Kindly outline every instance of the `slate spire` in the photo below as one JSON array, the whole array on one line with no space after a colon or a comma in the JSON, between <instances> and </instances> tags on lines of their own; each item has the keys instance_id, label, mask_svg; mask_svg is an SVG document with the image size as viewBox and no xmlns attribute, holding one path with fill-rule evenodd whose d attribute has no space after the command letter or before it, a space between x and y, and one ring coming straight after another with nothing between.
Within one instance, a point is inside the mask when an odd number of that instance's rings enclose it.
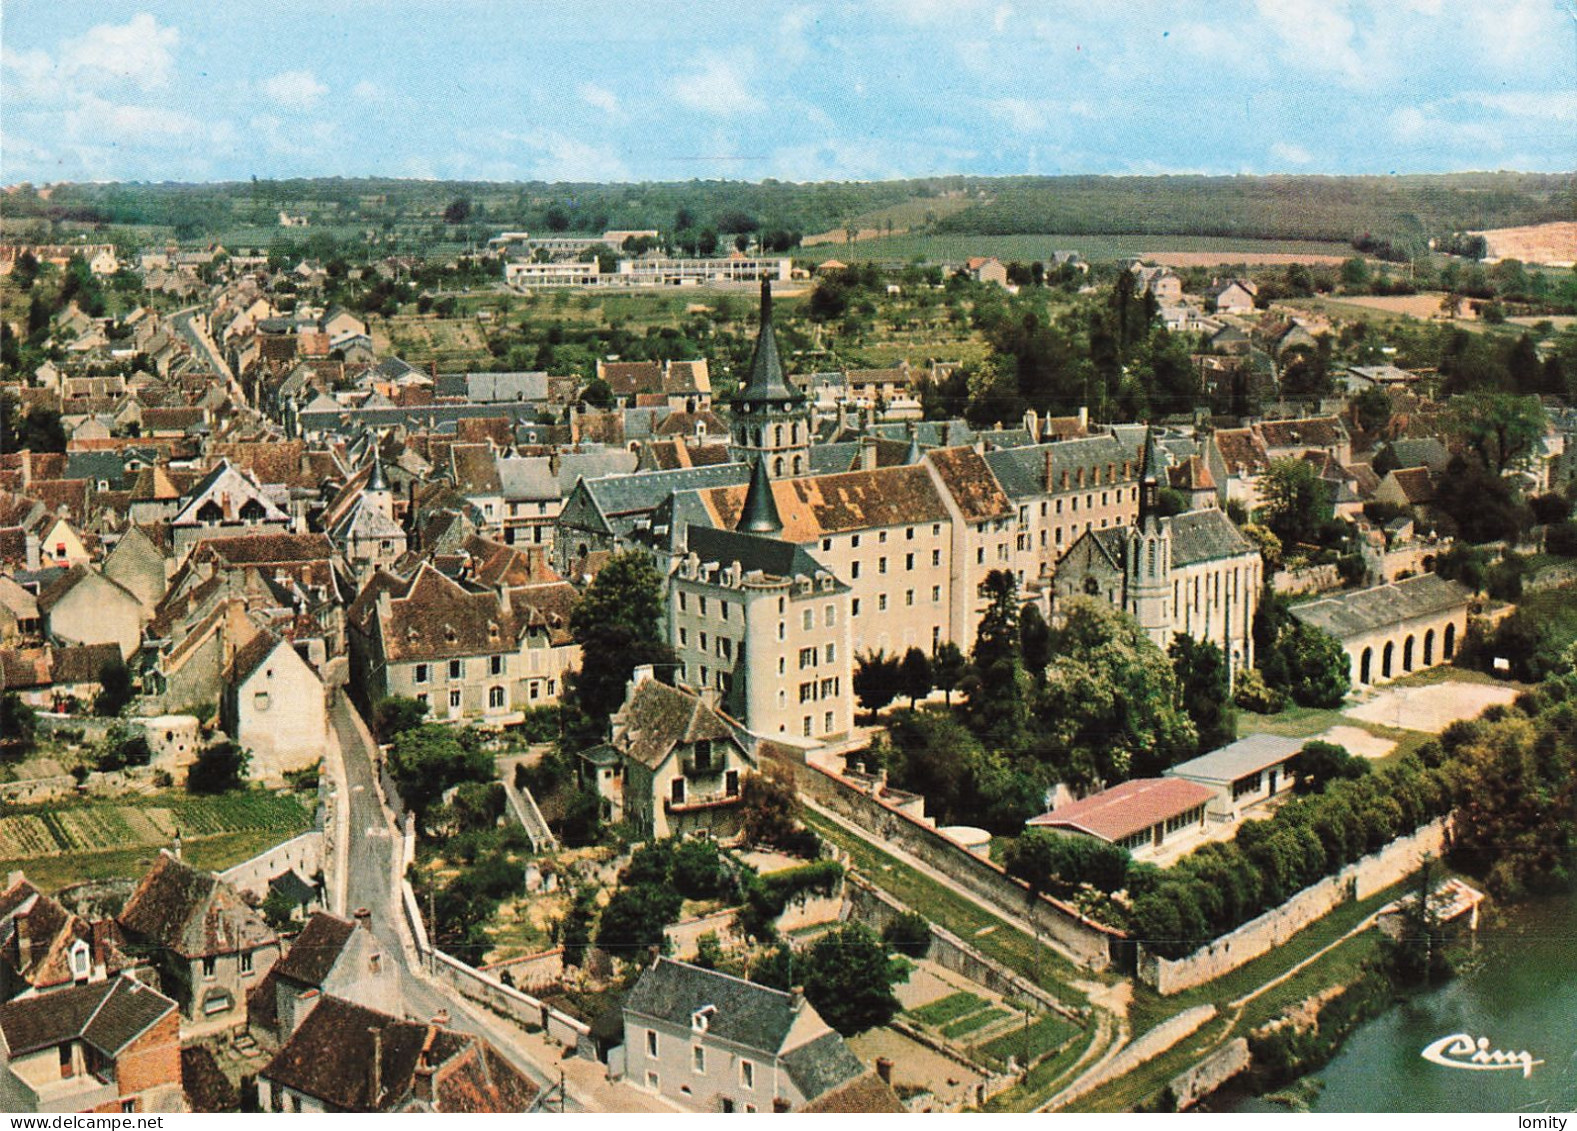
<instances>
[{"instance_id":1,"label":"slate spire","mask_svg":"<svg viewBox=\"0 0 1577 1131\"><path fill-rule=\"evenodd\" d=\"M788 383L784 376L781 359L772 324L772 301L770 280L761 280L760 329L750 364L747 382L734 397L735 403L746 402L770 403L775 402L801 402L806 398L804 393Z\"/></svg>"},{"instance_id":2,"label":"slate spire","mask_svg":"<svg viewBox=\"0 0 1577 1131\"><path fill-rule=\"evenodd\" d=\"M1153 428L1147 427L1142 459L1140 499L1138 523L1143 528L1151 520L1159 518L1160 490L1169 480L1165 459L1156 443Z\"/></svg>"},{"instance_id":3,"label":"slate spire","mask_svg":"<svg viewBox=\"0 0 1577 1131\"><path fill-rule=\"evenodd\" d=\"M780 533L783 527L776 505L764 459L757 459L753 464L751 480L736 529L740 532L773 535Z\"/></svg>"},{"instance_id":4,"label":"slate spire","mask_svg":"<svg viewBox=\"0 0 1577 1131\"><path fill-rule=\"evenodd\" d=\"M368 491L386 491L390 490L382 465L380 454L375 441L372 448L372 469L365 488Z\"/></svg>"}]
</instances>

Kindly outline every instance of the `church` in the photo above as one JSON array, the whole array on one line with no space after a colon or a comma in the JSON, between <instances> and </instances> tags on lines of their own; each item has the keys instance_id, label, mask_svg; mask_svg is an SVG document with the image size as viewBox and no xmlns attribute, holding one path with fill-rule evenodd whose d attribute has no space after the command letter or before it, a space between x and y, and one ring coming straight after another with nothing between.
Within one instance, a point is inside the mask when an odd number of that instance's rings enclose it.
<instances>
[{"instance_id":1,"label":"church","mask_svg":"<svg viewBox=\"0 0 1577 1131\"><path fill-rule=\"evenodd\" d=\"M1253 623L1263 582L1263 561L1257 549L1243 536L1225 513L1212 507L1169 516L1160 515L1160 489L1169 480L1165 459L1152 434L1146 433L1137 524L1085 531L1059 560L1054 581L1054 600L1059 604L1079 595L1103 598L1135 618L1153 642L1165 651L1177 632L1220 646L1234 673L1253 664Z\"/></svg>"}]
</instances>

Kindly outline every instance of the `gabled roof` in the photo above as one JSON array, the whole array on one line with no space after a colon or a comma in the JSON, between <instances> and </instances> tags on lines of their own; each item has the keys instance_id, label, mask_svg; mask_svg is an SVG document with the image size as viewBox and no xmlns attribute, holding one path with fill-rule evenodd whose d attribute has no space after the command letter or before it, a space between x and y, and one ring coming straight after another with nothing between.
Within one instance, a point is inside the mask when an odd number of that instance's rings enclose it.
<instances>
[{"instance_id":1,"label":"gabled roof","mask_svg":"<svg viewBox=\"0 0 1577 1131\"><path fill-rule=\"evenodd\" d=\"M274 974L303 987L321 987L357 928L355 921L318 911L309 920L288 951L275 965Z\"/></svg>"},{"instance_id":2,"label":"gabled roof","mask_svg":"<svg viewBox=\"0 0 1577 1131\"><path fill-rule=\"evenodd\" d=\"M795 1086L808 1101L851 1083L867 1073L867 1069L846 1045L843 1039L837 1032L830 1030L783 1053L784 1066Z\"/></svg>"},{"instance_id":3,"label":"gabled roof","mask_svg":"<svg viewBox=\"0 0 1577 1131\"><path fill-rule=\"evenodd\" d=\"M729 975L660 957L642 975L626 997L623 1008L627 1015L653 1019L690 1030L696 1013L711 1007L706 1022L708 1035L773 1058L779 1054L798 1016L792 994ZM806 1003L800 1009L812 1009Z\"/></svg>"},{"instance_id":4,"label":"gabled roof","mask_svg":"<svg viewBox=\"0 0 1577 1131\"><path fill-rule=\"evenodd\" d=\"M392 596L387 616L381 618L381 636L386 661L435 660L515 651L519 641L520 619L513 609L506 609L495 591L472 593L425 562L408 584L405 593Z\"/></svg>"},{"instance_id":5,"label":"gabled roof","mask_svg":"<svg viewBox=\"0 0 1577 1131\"><path fill-rule=\"evenodd\" d=\"M1169 526L1172 548L1172 562L1175 569L1198 562L1218 560L1244 554L1258 553L1255 547L1246 539L1223 511L1214 507L1181 513L1165 520Z\"/></svg>"},{"instance_id":6,"label":"gabled roof","mask_svg":"<svg viewBox=\"0 0 1577 1131\"><path fill-rule=\"evenodd\" d=\"M715 562L724 566L737 562L746 573L758 572L770 578L790 579L799 577L812 578L831 572L800 545L770 537L759 536L740 531L724 530L701 526L690 526L687 530L687 547L704 562ZM840 582L836 586L841 589L846 587Z\"/></svg>"},{"instance_id":7,"label":"gabled roof","mask_svg":"<svg viewBox=\"0 0 1577 1131\"><path fill-rule=\"evenodd\" d=\"M651 769L659 767L676 746L707 740L734 738L734 732L725 718L695 694L648 678L639 682L613 719L613 743L628 757Z\"/></svg>"},{"instance_id":8,"label":"gabled roof","mask_svg":"<svg viewBox=\"0 0 1577 1131\"><path fill-rule=\"evenodd\" d=\"M1165 770L1166 776L1211 783L1227 783L1285 762L1299 752L1308 740L1265 734L1255 734L1240 740Z\"/></svg>"},{"instance_id":9,"label":"gabled roof","mask_svg":"<svg viewBox=\"0 0 1577 1131\"><path fill-rule=\"evenodd\" d=\"M176 1002L125 974L105 981L73 986L29 997L19 998L0 1005L0 1033L12 1058L75 1040L84 1041L106 1057L113 1058L138 1037L177 1009Z\"/></svg>"},{"instance_id":10,"label":"gabled roof","mask_svg":"<svg viewBox=\"0 0 1577 1131\"><path fill-rule=\"evenodd\" d=\"M1334 447L1346 442L1350 438L1339 417L1328 416L1294 420L1264 421L1255 427L1267 449L1301 449L1311 447Z\"/></svg>"},{"instance_id":11,"label":"gabled roof","mask_svg":"<svg viewBox=\"0 0 1577 1131\"><path fill-rule=\"evenodd\" d=\"M949 514L927 470L921 465L909 465L823 476L771 481L774 498L783 526L782 539L802 543L812 541L829 534L948 520ZM702 499L718 527L732 528L737 525L746 495L744 487L725 487L702 492Z\"/></svg>"},{"instance_id":12,"label":"gabled roof","mask_svg":"<svg viewBox=\"0 0 1577 1131\"><path fill-rule=\"evenodd\" d=\"M1293 606L1289 612L1299 620L1329 632L1339 640L1401 623L1414 618L1465 608L1473 595L1458 582L1444 579L1435 574L1423 574L1413 578Z\"/></svg>"},{"instance_id":13,"label":"gabled roof","mask_svg":"<svg viewBox=\"0 0 1577 1131\"><path fill-rule=\"evenodd\" d=\"M1270 459L1264 442L1254 429L1224 429L1216 431L1211 438L1221 456L1229 474L1253 476L1261 474L1268 470Z\"/></svg>"},{"instance_id":14,"label":"gabled roof","mask_svg":"<svg viewBox=\"0 0 1577 1131\"><path fill-rule=\"evenodd\" d=\"M258 915L242 901L235 889L210 873L199 871L163 852L153 867L139 882L118 918L122 928L188 959L232 953L276 942L276 936Z\"/></svg>"},{"instance_id":15,"label":"gabled roof","mask_svg":"<svg viewBox=\"0 0 1577 1131\"><path fill-rule=\"evenodd\" d=\"M945 488L961 511L964 521L974 523L1007 516L1013 512L1012 504L985 458L970 446L930 450L925 457L935 469Z\"/></svg>"},{"instance_id":16,"label":"gabled roof","mask_svg":"<svg viewBox=\"0 0 1577 1131\"><path fill-rule=\"evenodd\" d=\"M1028 820L1027 826L1033 828L1065 829L1088 834L1110 842L1116 842L1204 804L1213 798L1214 792L1206 786L1176 778L1147 778L1132 780Z\"/></svg>"}]
</instances>

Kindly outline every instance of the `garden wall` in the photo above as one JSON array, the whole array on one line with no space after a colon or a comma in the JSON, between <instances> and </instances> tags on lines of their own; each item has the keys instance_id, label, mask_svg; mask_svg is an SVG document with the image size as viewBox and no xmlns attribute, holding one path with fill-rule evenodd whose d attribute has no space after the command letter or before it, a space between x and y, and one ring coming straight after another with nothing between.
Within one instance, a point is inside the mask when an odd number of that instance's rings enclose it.
<instances>
[{"instance_id":1,"label":"garden wall","mask_svg":"<svg viewBox=\"0 0 1577 1131\"><path fill-rule=\"evenodd\" d=\"M873 797L831 771L778 755L775 760L793 773L796 786L803 795L868 832L876 842L888 842L940 872L973 895L1007 915L1033 921L1051 946L1073 961L1094 970L1105 969L1113 960L1113 950L1126 939L1122 933L1092 921L1070 906L1043 895L1032 899L1027 885L1009 875L999 865L974 854L925 823L877 797Z\"/></svg>"},{"instance_id":2,"label":"garden wall","mask_svg":"<svg viewBox=\"0 0 1577 1131\"><path fill-rule=\"evenodd\" d=\"M501 979L506 972L515 987L528 993L549 986L558 984L562 977L564 968L562 945L536 954L489 964L481 969L485 973Z\"/></svg>"},{"instance_id":3,"label":"garden wall","mask_svg":"<svg viewBox=\"0 0 1577 1131\"><path fill-rule=\"evenodd\" d=\"M466 996L521 1024L541 1027L550 1038L575 1051L582 1058L595 1059L595 1049L588 1026L522 991L505 985L495 977L472 967L440 951L431 951L432 971L435 977Z\"/></svg>"},{"instance_id":4,"label":"garden wall","mask_svg":"<svg viewBox=\"0 0 1577 1131\"><path fill-rule=\"evenodd\" d=\"M1246 1038L1238 1037L1172 1080L1169 1084L1179 1111L1187 1110L1200 1099L1213 1093L1224 1083L1249 1067L1251 1059Z\"/></svg>"},{"instance_id":5,"label":"garden wall","mask_svg":"<svg viewBox=\"0 0 1577 1131\"><path fill-rule=\"evenodd\" d=\"M323 832L314 829L275 846L256 856L219 873L219 878L229 883L240 891L252 894L260 899L267 897L269 880L293 868L309 881L324 869Z\"/></svg>"},{"instance_id":6,"label":"garden wall","mask_svg":"<svg viewBox=\"0 0 1577 1131\"><path fill-rule=\"evenodd\" d=\"M738 908L728 908L708 915L681 921L665 927L663 933L668 945L668 954L679 961L691 961L697 954L700 937L708 933L714 933L725 947L743 941L737 927Z\"/></svg>"},{"instance_id":7,"label":"garden wall","mask_svg":"<svg viewBox=\"0 0 1577 1131\"><path fill-rule=\"evenodd\" d=\"M1180 960L1167 960L1139 948L1138 973L1141 980L1166 996L1209 982L1258 958L1344 903L1364 899L1399 881L1419 868L1425 855L1440 856L1447 841L1449 818L1440 818L1308 887L1281 904Z\"/></svg>"},{"instance_id":8,"label":"garden wall","mask_svg":"<svg viewBox=\"0 0 1577 1131\"><path fill-rule=\"evenodd\" d=\"M77 780L68 774L48 777L28 779L0 784L0 802L19 805L40 803L74 796L77 791Z\"/></svg>"}]
</instances>

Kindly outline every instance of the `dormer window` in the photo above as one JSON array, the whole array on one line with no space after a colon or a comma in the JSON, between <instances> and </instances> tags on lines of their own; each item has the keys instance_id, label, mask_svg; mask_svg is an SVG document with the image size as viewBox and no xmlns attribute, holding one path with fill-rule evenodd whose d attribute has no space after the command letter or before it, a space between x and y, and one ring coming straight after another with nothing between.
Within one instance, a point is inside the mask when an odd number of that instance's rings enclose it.
<instances>
[{"instance_id":1,"label":"dormer window","mask_svg":"<svg viewBox=\"0 0 1577 1131\"><path fill-rule=\"evenodd\" d=\"M91 970L91 959L90 948L86 942L79 939L72 946L70 952L70 963L73 979L79 981L85 980L89 977Z\"/></svg>"},{"instance_id":2,"label":"dormer window","mask_svg":"<svg viewBox=\"0 0 1577 1131\"><path fill-rule=\"evenodd\" d=\"M702 1007L692 1014L692 1030L698 1033L707 1033L712 1016L716 1013L716 1006L710 1004Z\"/></svg>"}]
</instances>

